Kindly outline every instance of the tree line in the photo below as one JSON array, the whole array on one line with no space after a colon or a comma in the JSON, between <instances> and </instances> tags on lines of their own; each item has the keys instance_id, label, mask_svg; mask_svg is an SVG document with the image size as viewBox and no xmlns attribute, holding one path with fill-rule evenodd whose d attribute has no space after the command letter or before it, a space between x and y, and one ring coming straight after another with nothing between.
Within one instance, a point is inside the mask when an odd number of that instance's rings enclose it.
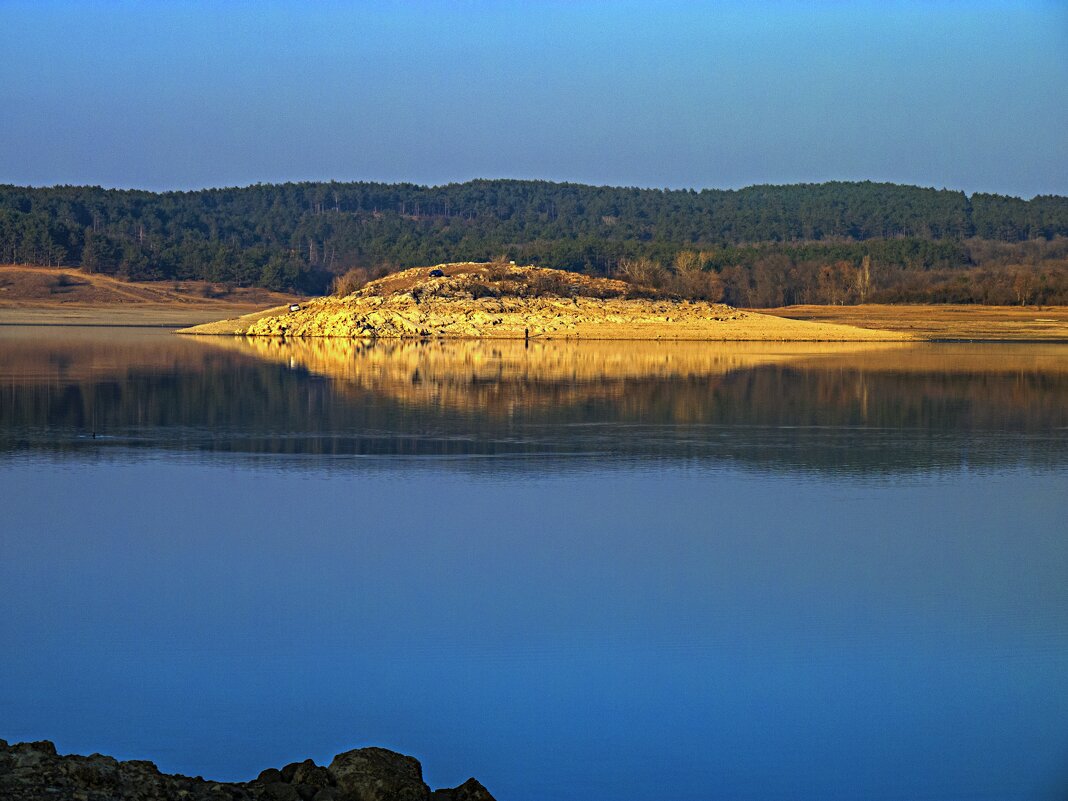
<instances>
[{"instance_id":1,"label":"tree line","mask_svg":"<svg viewBox=\"0 0 1068 801\"><path fill-rule=\"evenodd\" d=\"M876 301L1068 303L1068 197L1040 196L1031 200L870 182L759 186L738 190L668 190L589 186L539 181L481 180L435 187L403 184L319 182L161 193L66 186L43 188L0 186L0 262L69 266L140 280L203 280L316 293L327 291L333 279L354 268L374 273L448 261L507 259L599 275L624 274L640 261L662 271L665 284L711 297L718 289L726 301L749 306Z\"/></svg>"}]
</instances>

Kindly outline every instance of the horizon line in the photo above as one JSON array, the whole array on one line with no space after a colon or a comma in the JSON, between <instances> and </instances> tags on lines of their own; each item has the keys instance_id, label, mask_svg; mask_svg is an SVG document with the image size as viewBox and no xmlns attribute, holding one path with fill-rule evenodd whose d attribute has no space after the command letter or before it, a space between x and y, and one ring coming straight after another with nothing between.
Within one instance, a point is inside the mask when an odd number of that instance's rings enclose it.
<instances>
[{"instance_id":1,"label":"horizon line","mask_svg":"<svg viewBox=\"0 0 1068 801\"><path fill-rule=\"evenodd\" d=\"M734 187L665 187L617 184L584 183L579 181L532 178L494 177L474 177L463 180L434 183L422 183L405 180L390 181L359 179L312 179L261 181L245 184L206 186L184 189L151 189L142 187L95 184L30 184L0 183L0 187L36 190L63 189L96 189L119 192L141 192L155 195L178 194L192 194L204 192L241 190L265 187L319 184L365 184L387 186L407 186L419 189L441 189L481 182L492 183L540 183L561 186L574 186L598 189L616 189L663 192L739 192L753 189L822 186L834 184L873 184L962 194L969 199L977 195L987 195L1020 200L1026 202L1039 198L1068 198L1068 194L1038 193L1029 197L1007 193L980 191L969 192L963 189L872 179L831 179L820 181L800 181L788 183L757 183Z\"/></svg>"}]
</instances>

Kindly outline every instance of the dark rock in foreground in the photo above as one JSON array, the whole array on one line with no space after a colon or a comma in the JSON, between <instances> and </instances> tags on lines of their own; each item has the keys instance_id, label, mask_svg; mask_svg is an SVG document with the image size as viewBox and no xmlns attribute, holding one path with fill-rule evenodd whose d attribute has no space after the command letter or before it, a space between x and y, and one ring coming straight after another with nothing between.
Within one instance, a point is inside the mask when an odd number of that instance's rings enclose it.
<instances>
[{"instance_id":1,"label":"dark rock in foreground","mask_svg":"<svg viewBox=\"0 0 1068 801\"><path fill-rule=\"evenodd\" d=\"M494 801L493 797L483 785L473 778L471 778L456 788L437 790L430 794L431 801Z\"/></svg>"},{"instance_id":2,"label":"dark rock in foreground","mask_svg":"<svg viewBox=\"0 0 1068 801\"><path fill-rule=\"evenodd\" d=\"M104 755L58 755L54 744L47 741L9 745L0 739L0 800L14 801L495 801L488 791L473 778L458 787L433 791L423 782L420 763L414 758L379 748L356 749L337 755L328 767L318 766L311 760L263 770L255 780L242 783L215 782L196 777L162 774L151 761L120 761Z\"/></svg>"}]
</instances>

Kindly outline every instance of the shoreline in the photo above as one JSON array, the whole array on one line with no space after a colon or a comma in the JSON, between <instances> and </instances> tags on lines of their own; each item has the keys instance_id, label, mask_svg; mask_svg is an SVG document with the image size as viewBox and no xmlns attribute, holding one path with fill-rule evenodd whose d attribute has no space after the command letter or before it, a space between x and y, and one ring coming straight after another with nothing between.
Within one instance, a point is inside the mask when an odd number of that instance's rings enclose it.
<instances>
[{"instance_id":1,"label":"shoreline","mask_svg":"<svg viewBox=\"0 0 1068 801\"><path fill-rule=\"evenodd\" d=\"M800 321L825 322L909 333L924 341L952 343L976 342L1047 343L1068 342L1068 306L980 306L957 304L862 304L853 306L832 306L810 305L763 309L759 312Z\"/></svg>"},{"instance_id":2,"label":"shoreline","mask_svg":"<svg viewBox=\"0 0 1068 801\"><path fill-rule=\"evenodd\" d=\"M89 327L157 328L177 329L210 322L224 315L241 315L254 313L263 307L255 304L210 302L199 304L182 302L159 304L69 304L65 303L0 305L0 326Z\"/></svg>"},{"instance_id":3,"label":"shoreline","mask_svg":"<svg viewBox=\"0 0 1068 801\"><path fill-rule=\"evenodd\" d=\"M947 343L992 342L1045 344L1068 343L1068 307L989 307L922 305L904 305L808 306L738 310L764 318L848 326L867 332L856 341L921 341ZM21 303L16 305L0 304L0 327L82 327L180 329L219 322L220 317L251 319L266 316L283 308L264 309L253 304L206 301L200 303L118 304ZM567 341L772 341L848 341L838 337L821 340L810 336L801 339L779 336L747 339L736 336L714 339L704 336L626 336L626 331L617 330L598 336L539 335L536 339ZM487 337L447 337L453 339L524 339L521 331L518 335ZM197 333L201 336L234 336L233 330ZM877 331L893 334L885 339L877 339Z\"/></svg>"}]
</instances>

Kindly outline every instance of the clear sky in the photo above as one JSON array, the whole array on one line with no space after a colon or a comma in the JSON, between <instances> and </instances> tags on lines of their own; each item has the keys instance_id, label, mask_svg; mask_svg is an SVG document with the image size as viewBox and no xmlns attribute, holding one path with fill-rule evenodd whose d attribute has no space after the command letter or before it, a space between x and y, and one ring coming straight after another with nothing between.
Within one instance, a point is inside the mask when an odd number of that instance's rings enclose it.
<instances>
[{"instance_id":1,"label":"clear sky","mask_svg":"<svg viewBox=\"0 0 1068 801\"><path fill-rule=\"evenodd\" d=\"M1068 2L788 2L750 3L594 2L356 2L352 3L58 2L3 0L0 4L0 183L47 185L58 183L169 189L311 179L408 181L435 184L481 177L538 178L600 184L699 188L810 181L869 179L1019 195L1068 194Z\"/></svg>"}]
</instances>

